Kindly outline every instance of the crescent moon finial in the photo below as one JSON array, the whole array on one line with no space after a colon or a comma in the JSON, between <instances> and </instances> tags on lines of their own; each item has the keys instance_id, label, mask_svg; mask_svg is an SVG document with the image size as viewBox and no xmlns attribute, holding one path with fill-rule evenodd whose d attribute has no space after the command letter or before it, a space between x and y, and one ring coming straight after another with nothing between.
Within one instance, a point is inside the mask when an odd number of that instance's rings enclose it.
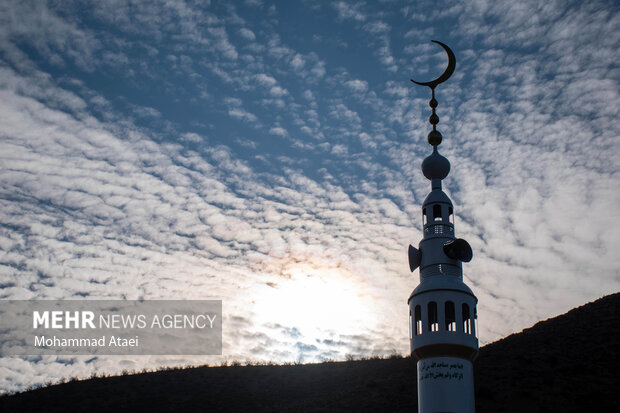
<instances>
[{"instance_id":1,"label":"crescent moon finial","mask_svg":"<svg viewBox=\"0 0 620 413\"><path fill-rule=\"evenodd\" d=\"M432 42L436 43L443 47L446 52L448 56L448 65L443 74L439 77L434 80L427 82L420 82L410 79L413 83L424 86L428 86L433 90L437 85L446 81L452 75L454 71L456 66L456 62L455 55L449 47L443 43L432 39Z\"/></svg>"},{"instance_id":2,"label":"crescent moon finial","mask_svg":"<svg viewBox=\"0 0 620 413\"><path fill-rule=\"evenodd\" d=\"M435 151L437 146L442 142L442 134L437 130L436 126L439 122L439 118L436 113L436 108L438 104L437 100L435 98L435 87L441 83L445 82L454 72L456 65L455 55L449 47L443 43L438 41L432 40L432 42L436 43L443 47L448 56L448 65L443 74L434 80L427 82L420 82L410 79L413 83L424 86L428 86L431 90L431 94L432 96L429 105L433 111L428 121L432 124L433 129L428 135L428 143L433 146Z\"/></svg>"}]
</instances>

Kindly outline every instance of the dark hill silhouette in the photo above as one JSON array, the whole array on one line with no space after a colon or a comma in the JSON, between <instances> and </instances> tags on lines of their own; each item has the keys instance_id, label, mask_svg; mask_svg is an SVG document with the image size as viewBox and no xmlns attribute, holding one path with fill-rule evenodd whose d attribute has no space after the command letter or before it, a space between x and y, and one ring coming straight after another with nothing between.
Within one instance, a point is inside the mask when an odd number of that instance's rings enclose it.
<instances>
[{"instance_id":1,"label":"dark hill silhouette","mask_svg":"<svg viewBox=\"0 0 620 413\"><path fill-rule=\"evenodd\" d=\"M203 367L74 381L0 398L0 412L102 412L149 411L153 412L252 411L304 412L337 411L417 412L415 363L411 358L389 358L304 365ZM483 347L475 366L477 412L620 412L620 292L605 297Z\"/></svg>"}]
</instances>

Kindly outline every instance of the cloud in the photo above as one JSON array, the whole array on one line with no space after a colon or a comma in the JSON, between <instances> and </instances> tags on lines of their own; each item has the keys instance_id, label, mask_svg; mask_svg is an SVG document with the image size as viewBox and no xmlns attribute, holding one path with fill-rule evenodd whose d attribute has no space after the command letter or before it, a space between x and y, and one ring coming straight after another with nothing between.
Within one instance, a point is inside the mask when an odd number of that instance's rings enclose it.
<instances>
[{"instance_id":1,"label":"cloud","mask_svg":"<svg viewBox=\"0 0 620 413\"><path fill-rule=\"evenodd\" d=\"M386 22L380 21L374 21L364 25L364 30L368 31L369 33L376 34L388 32L392 29L391 28Z\"/></svg>"},{"instance_id":2,"label":"cloud","mask_svg":"<svg viewBox=\"0 0 620 413\"><path fill-rule=\"evenodd\" d=\"M96 55L101 45L92 31L78 27L75 23L59 17L54 13L49 11L46 5L38 3L11 2L5 4L3 13L3 21L0 38L3 39L0 47L10 51L7 57L15 57L20 60L13 60L13 64L21 64L22 57L16 57L21 53L14 51L21 44L27 44L35 49L40 56L52 65L63 66L69 61L87 72L93 71L96 65Z\"/></svg>"},{"instance_id":3,"label":"cloud","mask_svg":"<svg viewBox=\"0 0 620 413\"><path fill-rule=\"evenodd\" d=\"M237 98L229 98L231 97L223 99L225 103L228 107L228 115L233 118L241 120L245 122L252 123L258 123L258 119L257 116L243 108L243 104L241 100Z\"/></svg>"},{"instance_id":4,"label":"cloud","mask_svg":"<svg viewBox=\"0 0 620 413\"><path fill-rule=\"evenodd\" d=\"M275 86L270 89L270 93L272 96L279 97L286 95L288 93L286 89L283 88L278 86Z\"/></svg>"},{"instance_id":5,"label":"cloud","mask_svg":"<svg viewBox=\"0 0 620 413\"><path fill-rule=\"evenodd\" d=\"M276 86L277 82L273 77L263 73L261 73L254 76L257 82L263 86L267 87L271 87Z\"/></svg>"},{"instance_id":6,"label":"cloud","mask_svg":"<svg viewBox=\"0 0 620 413\"><path fill-rule=\"evenodd\" d=\"M256 7L263 7L264 5L262 1L260 0L245 0L244 3L249 6Z\"/></svg>"},{"instance_id":7,"label":"cloud","mask_svg":"<svg viewBox=\"0 0 620 413\"><path fill-rule=\"evenodd\" d=\"M157 110L153 108L149 107L137 107L134 109L134 113L139 116L142 117L158 118L161 117L161 113Z\"/></svg>"},{"instance_id":8,"label":"cloud","mask_svg":"<svg viewBox=\"0 0 620 413\"><path fill-rule=\"evenodd\" d=\"M229 59L235 60L238 56L238 53L235 47L229 42L227 34L225 28L221 27L213 27L206 30L215 40L215 46L216 50L220 52L224 56Z\"/></svg>"},{"instance_id":9,"label":"cloud","mask_svg":"<svg viewBox=\"0 0 620 413\"><path fill-rule=\"evenodd\" d=\"M367 91L368 87L368 82L357 79L356 79L348 81L344 84L350 89L355 92L363 93Z\"/></svg>"},{"instance_id":10,"label":"cloud","mask_svg":"<svg viewBox=\"0 0 620 413\"><path fill-rule=\"evenodd\" d=\"M288 132L284 128L280 127L272 127L271 129L270 127L269 133L280 136L284 137L288 136Z\"/></svg>"},{"instance_id":11,"label":"cloud","mask_svg":"<svg viewBox=\"0 0 620 413\"><path fill-rule=\"evenodd\" d=\"M244 27L243 27L239 29L239 34L244 38L247 40L254 41L256 38L255 33L250 30Z\"/></svg>"},{"instance_id":12,"label":"cloud","mask_svg":"<svg viewBox=\"0 0 620 413\"><path fill-rule=\"evenodd\" d=\"M358 113L350 109L343 103L339 103L335 105L331 109L330 115L339 120L344 120L348 122L352 126L359 126L361 123L361 119Z\"/></svg>"},{"instance_id":13,"label":"cloud","mask_svg":"<svg viewBox=\"0 0 620 413\"><path fill-rule=\"evenodd\" d=\"M317 61L311 71L311 72L317 80L318 79L322 78L326 73L325 64L325 62L321 61Z\"/></svg>"},{"instance_id":14,"label":"cloud","mask_svg":"<svg viewBox=\"0 0 620 413\"><path fill-rule=\"evenodd\" d=\"M299 53L295 55L291 61L291 65L295 70L299 70L303 68L305 64L305 61L302 56Z\"/></svg>"},{"instance_id":15,"label":"cloud","mask_svg":"<svg viewBox=\"0 0 620 413\"><path fill-rule=\"evenodd\" d=\"M253 122L257 122L258 118L253 114L241 108L229 108L228 113L231 117L253 123Z\"/></svg>"},{"instance_id":16,"label":"cloud","mask_svg":"<svg viewBox=\"0 0 620 413\"><path fill-rule=\"evenodd\" d=\"M338 17L343 20L347 19L351 19L357 21L365 21L367 17L360 9L361 8L360 4L354 4L344 1L338 1L332 4L338 13Z\"/></svg>"}]
</instances>

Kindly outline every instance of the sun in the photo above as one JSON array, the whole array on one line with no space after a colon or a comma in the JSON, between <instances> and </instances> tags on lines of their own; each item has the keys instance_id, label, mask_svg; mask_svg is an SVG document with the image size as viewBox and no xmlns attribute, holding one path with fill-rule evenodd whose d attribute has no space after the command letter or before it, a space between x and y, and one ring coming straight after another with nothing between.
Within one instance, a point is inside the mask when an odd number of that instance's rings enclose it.
<instances>
[{"instance_id":1,"label":"sun","mask_svg":"<svg viewBox=\"0 0 620 413\"><path fill-rule=\"evenodd\" d=\"M295 263L288 266L283 273L289 276L273 286L266 286L256 298L256 315L262 323L277 324L290 328L296 328L304 337L320 339L332 334L354 334L374 326L376 322L373 301L370 295L365 292L365 286L358 283L349 271L337 267L319 266L301 263Z\"/></svg>"}]
</instances>

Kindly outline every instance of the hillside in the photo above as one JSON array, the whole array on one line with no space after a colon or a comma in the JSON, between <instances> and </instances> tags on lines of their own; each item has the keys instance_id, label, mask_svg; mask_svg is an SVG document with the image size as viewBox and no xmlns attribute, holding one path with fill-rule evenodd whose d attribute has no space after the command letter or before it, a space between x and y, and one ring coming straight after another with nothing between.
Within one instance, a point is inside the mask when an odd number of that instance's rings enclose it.
<instances>
[{"instance_id":1,"label":"hillside","mask_svg":"<svg viewBox=\"0 0 620 413\"><path fill-rule=\"evenodd\" d=\"M170 412L183 411L343 411L417 411L415 363L410 357L288 366L251 366L205 367L76 381L0 398L0 412L134 411ZM532 327L482 348L475 366L477 412L590 412L617 411L620 401L620 292L574 309L563 315L538 323Z\"/></svg>"}]
</instances>

